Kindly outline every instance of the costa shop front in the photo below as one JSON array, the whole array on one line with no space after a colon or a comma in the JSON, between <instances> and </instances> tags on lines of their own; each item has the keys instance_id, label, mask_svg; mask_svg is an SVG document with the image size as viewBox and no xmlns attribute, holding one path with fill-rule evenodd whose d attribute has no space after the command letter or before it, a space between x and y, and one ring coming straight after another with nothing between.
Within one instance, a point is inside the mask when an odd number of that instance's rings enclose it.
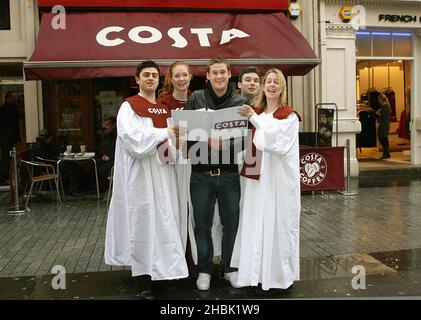
<instances>
[{"instance_id":1,"label":"costa shop front","mask_svg":"<svg viewBox=\"0 0 421 320\"><path fill-rule=\"evenodd\" d=\"M271 67L278 67L287 75L305 75L320 62L305 39L284 14L289 4L287 0L267 1L212 1L156 1L134 0L117 3L108 0L72 1L61 1L62 7L54 7L56 0L39 0L38 4L41 11L39 34L33 55L24 65L26 80L42 80L43 126L52 131L58 149L63 149L65 145L72 144L75 148L84 143L90 151L95 149L104 118L116 113L123 99L138 92L132 76L140 60L152 59L162 65L162 73L166 73L166 67L176 60L183 60L191 65L194 73L193 90L203 87L207 62L212 56L222 55L230 61L233 67L233 77L243 66L258 65L263 71Z\"/></svg>"}]
</instances>

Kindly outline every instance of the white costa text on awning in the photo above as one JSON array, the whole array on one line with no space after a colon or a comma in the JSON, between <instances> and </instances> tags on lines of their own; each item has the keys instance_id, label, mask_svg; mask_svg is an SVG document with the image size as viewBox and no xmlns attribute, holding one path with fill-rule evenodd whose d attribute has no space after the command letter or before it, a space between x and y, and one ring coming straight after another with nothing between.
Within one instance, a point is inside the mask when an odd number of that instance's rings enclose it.
<instances>
[{"instance_id":1,"label":"white costa text on awning","mask_svg":"<svg viewBox=\"0 0 421 320\"><path fill-rule=\"evenodd\" d=\"M155 43L161 40L163 36L160 30L154 27L148 26L138 26L133 28L128 32L128 36L134 43L145 44ZM96 36L96 40L101 46L111 47L118 46L126 42L125 40L118 37L114 38L109 37L111 33L119 33L125 30L125 28L120 26L110 26L99 31ZM184 27L173 27L168 30L167 34L174 42L171 46L178 48L185 48L188 44L187 40L180 32ZM249 37L250 35L241 30L234 28L222 31L221 37L219 45L225 44L236 38L242 38ZM213 33L213 28L191 28L189 33L197 35L198 40L201 47L210 47L211 45L209 41L208 35ZM140 35L143 31L150 34L147 38Z\"/></svg>"}]
</instances>

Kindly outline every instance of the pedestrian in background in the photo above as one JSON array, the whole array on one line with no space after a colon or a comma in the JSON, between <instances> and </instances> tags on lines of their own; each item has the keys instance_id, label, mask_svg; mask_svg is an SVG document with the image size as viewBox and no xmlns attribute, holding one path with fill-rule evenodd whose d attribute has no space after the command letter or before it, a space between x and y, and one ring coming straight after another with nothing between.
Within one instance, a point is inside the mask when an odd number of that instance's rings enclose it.
<instances>
[{"instance_id":1,"label":"pedestrian in background","mask_svg":"<svg viewBox=\"0 0 421 320\"><path fill-rule=\"evenodd\" d=\"M97 160L98 169L99 187L101 192L104 192L109 186L108 184L110 183L108 178L111 174L111 170L114 165L115 151L115 147L117 135L116 124L116 117L110 116L105 119L105 127L102 133L102 137L99 148L99 157Z\"/></svg>"},{"instance_id":2,"label":"pedestrian in background","mask_svg":"<svg viewBox=\"0 0 421 320\"><path fill-rule=\"evenodd\" d=\"M20 141L19 120L19 113L16 108L17 104L17 95L15 91L10 91L5 94L4 103L0 107L0 148L1 152L0 171L0 185L9 184L9 172L10 156L10 152L15 145Z\"/></svg>"},{"instance_id":3,"label":"pedestrian in background","mask_svg":"<svg viewBox=\"0 0 421 320\"><path fill-rule=\"evenodd\" d=\"M75 161L61 161L59 165L60 167L60 178L62 179L65 190L65 195L73 197L78 197L82 196L79 188L81 180L83 173L83 169L81 165ZM49 160L57 163L59 159L59 154L53 146L53 139L51 133L46 129L42 129L36 138L36 142L32 146L32 155L35 161L44 160Z\"/></svg>"},{"instance_id":4,"label":"pedestrian in background","mask_svg":"<svg viewBox=\"0 0 421 320\"><path fill-rule=\"evenodd\" d=\"M384 93L380 93L378 97L378 101L380 106L377 112L379 124L378 127L378 138L383 150L383 155L378 160L382 160L390 158L389 145L389 141L390 119L391 107L388 99Z\"/></svg>"}]
</instances>

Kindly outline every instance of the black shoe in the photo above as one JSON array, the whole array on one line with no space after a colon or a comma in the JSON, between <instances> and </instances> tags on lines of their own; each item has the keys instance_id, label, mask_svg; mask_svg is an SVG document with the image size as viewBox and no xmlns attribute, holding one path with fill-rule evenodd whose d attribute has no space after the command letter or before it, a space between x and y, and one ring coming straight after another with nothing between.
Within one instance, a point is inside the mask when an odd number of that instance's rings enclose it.
<instances>
[{"instance_id":1,"label":"black shoe","mask_svg":"<svg viewBox=\"0 0 421 320\"><path fill-rule=\"evenodd\" d=\"M179 284L177 280L167 280L163 285L163 289L164 287L165 291L169 291L171 292L179 290Z\"/></svg>"},{"instance_id":2,"label":"black shoe","mask_svg":"<svg viewBox=\"0 0 421 320\"><path fill-rule=\"evenodd\" d=\"M148 289L149 290L144 290L140 292L139 291L139 296L141 300L155 300L155 296L152 290Z\"/></svg>"},{"instance_id":3,"label":"black shoe","mask_svg":"<svg viewBox=\"0 0 421 320\"><path fill-rule=\"evenodd\" d=\"M390 156L388 156L384 155L380 157L379 160L382 160L390 158Z\"/></svg>"}]
</instances>

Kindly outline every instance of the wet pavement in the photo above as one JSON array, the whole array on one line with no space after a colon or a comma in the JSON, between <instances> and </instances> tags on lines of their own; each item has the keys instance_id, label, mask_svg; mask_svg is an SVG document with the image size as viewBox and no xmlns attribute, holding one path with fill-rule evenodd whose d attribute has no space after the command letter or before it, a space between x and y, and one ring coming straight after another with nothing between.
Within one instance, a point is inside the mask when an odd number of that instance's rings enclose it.
<instances>
[{"instance_id":1,"label":"wet pavement","mask_svg":"<svg viewBox=\"0 0 421 320\"><path fill-rule=\"evenodd\" d=\"M255 287L249 287L238 289L232 288L217 271L213 276L211 282L211 290L205 291L200 291L195 288L195 279L190 278L174 281L163 281L153 282L157 300L208 300L241 299L280 299L339 298L410 298L421 299L421 249L381 252L370 254L352 254L337 256L301 259L301 280L294 283L293 289L285 290L276 290L264 291ZM129 270L67 274L61 283L56 273L37 277L24 277L0 278L0 300L10 299L15 300L25 299L36 300L139 300ZM362 281L356 281L356 276L360 275L362 268L365 274Z\"/></svg>"},{"instance_id":2,"label":"wet pavement","mask_svg":"<svg viewBox=\"0 0 421 320\"><path fill-rule=\"evenodd\" d=\"M421 181L409 177L383 176L351 180L350 191L358 193L352 197L335 192L330 192L303 194L300 237L301 277L290 290L274 290L266 293L256 288L233 289L217 271L212 279L211 290L202 292L195 289L195 278L189 278L169 283L164 281L155 283L157 300L179 300L264 299L359 298L402 298L421 299ZM89 197L82 199L66 199L63 205L59 206L47 198L32 202L30 213L20 216L10 216L5 211L10 206L8 192L0 192L0 299L41 300L139 300L128 268L106 266L103 257L106 215L105 200L97 201ZM65 271L65 280L52 272L54 266ZM65 289L53 289L59 285L65 285Z\"/></svg>"}]
</instances>

